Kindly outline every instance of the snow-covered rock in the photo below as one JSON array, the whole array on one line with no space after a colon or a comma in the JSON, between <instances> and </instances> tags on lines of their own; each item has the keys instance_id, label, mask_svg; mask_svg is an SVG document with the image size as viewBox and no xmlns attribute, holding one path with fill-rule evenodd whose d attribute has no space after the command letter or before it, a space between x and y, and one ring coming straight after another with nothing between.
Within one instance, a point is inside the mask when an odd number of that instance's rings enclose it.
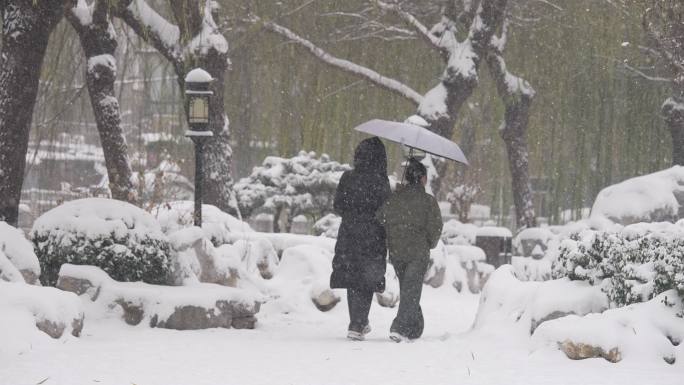
<instances>
[{"instance_id":1,"label":"snow-covered rock","mask_svg":"<svg viewBox=\"0 0 684 385\"><path fill-rule=\"evenodd\" d=\"M74 294L65 292L51 287L44 287L27 284L23 282L6 282L0 281L0 342L0 351L20 352L29 350L32 342L45 337L44 333L55 339L68 334L79 336L83 327L83 311L81 301Z\"/></svg>"},{"instance_id":2,"label":"snow-covered rock","mask_svg":"<svg viewBox=\"0 0 684 385\"><path fill-rule=\"evenodd\" d=\"M554 234L547 228L542 228L539 227L535 228L526 228L516 235L516 236L513 240L513 245L516 251L517 255L539 259L543 258L549 246L549 242L555 238Z\"/></svg>"},{"instance_id":3,"label":"snow-covered rock","mask_svg":"<svg viewBox=\"0 0 684 385\"><path fill-rule=\"evenodd\" d=\"M269 283L272 290L278 294L275 306L284 312L304 311L308 304L313 304L318 309L324 311L332 309L340 300L339 291L330 288L329 281L332 270L332 262L333 254L326 249L311 245L298 245L284 250L280 263L273 278Z\"/></svg>"},{"instance_id":4,"label":"snow-covered rock","mask_svg":"<svg viewBox=\"0 0 684 385\"><path fill-rule=\"evenodd\" d=\"M516 278L510 265L504 265L499 268L491 275L482 291L480 302L474 325L476 329L513 326L519 333L529 335L541 324L552 319L560 318L571 314L580 315L591 313L600 313L608 308L608 299L599 287L593 286L585 282L573 281L563 279L541 282L523 282Z\"/></svg>"},{"instance_id":5,"label":"snow-covered rock","mask_svg":"<svg viewBox=\"0 0 684 385\"><path fill-rule=\"evenodd\" d=\"M249 225L211 205L202 204L202 229L207 237L216 245L221 245L229 242L230 237L229 233L245 233L253 231ZM157 206L151 210L152 215L158 220L162 230L165 234L170 234L180 229L193 226L194 205L194 201L177 201L167 203Z\"/></svg>"},{"instance_id":6,"label":"snow-covered rock","mask_svg":"<svg viewBox=\"0 0 684 385\"><path fill-rule=\"evenodd\" d=\"M240 258L242 266L249 272L257 272L263 279L271 279L274 275L279 263L279 260L277 252L269 240L264 238L260 238L252 240L238 240L232 245L235 249Z\"/></svg>"},{"instance_id":7,"label":"snow-covered rock","mask_svg":"<svg viewBox=\"0 0 684 385\"><path fill-rule=\"evenodd\" d=\"M539 326L532 337L534 349L547 348L560 348L569 358L578 359L600 357L612 362L623 361L663 360L671 364L684 357L678 357L678 346L684 339L684 320L680 317L684 309L681 299L675 291L668 291L647 302L609 310L599 314L588 314L583 316L573 315L547 322Z\"/></svg>"},{"instance_id":8,"label":"snow-covered rock","mask_svg":"<svg viewBox=\"0 0 684 385\"><path fill-rule=\"evenodd\" d=\"M305 245L309 245L324 249L334 254L336 240L327 237L282 233L271 233L249 232L247 233L232 233L228 234L228 239L229 243L235 243L241 240L254 241L263 239L268 240L280 256L286 249L297 246Z\"/></svg>"},{"instance_id":9,"label":"snow-covered rock","mask_svg":"<svg viewBox=\"0 0 684 385\"><path fill-rule=\"evenodd\" d=\"M552 275L552 262L548 259L543 258L541 259L536 259L524 257L514 256L511 263L515 276L522 281L545 281L551 279Z\"/></svg>"},{"instance_id":10,"label":"snow-covered rock","mask_svg":"<svg viewBox=\"0 0 684 385\"><path fill-rule=\"evenodd\" d=\"M385 274L385 288L384 292L380 293L376 293L375 297L377 301L380 306L392 308L396 306L400 299L400 291L398 278L394 269L391 264L388 264Z\"/></svg>"},{"instance_id":11,"label":"snow-covered rock","mask_svg":"<svg viewBox=\"0 0 684 385\"><path fill-rule=\"evenodd\" d=\"M220 327L225 328L254 328L262 299L261 295L252 291L212 284L199 283L186 286L166 286L152 285L139 282L119 282L112 279L102 270L93 266L81 266L66 264L61 267L57 288L86 297L111 313L117 314L113 309L119 309L118 313L126 323L133 325L144 323L152 327L182 330L190 330Z\"/></svg>"},{"instance_id":12,"label":"snow-covered rock","mask_svg":"<svg viewBox=\"0 0 684 385\"><path fill-rule=\"evenodd\" d=\"M607 220L624 225L640 222L655 222L668 221L673 222L684 217L684 166L675 166L665 170L629 179L622 182L605 188L599 192L591 211L591 219L596 221Z\"/></svg>"},{"instance_id":13,"label":"snow-covered rock","mask_svg":"<svg viewBox=\"0 0 684 385\"><path fill-rule=\"evenodd\" d=\"M326 215L320 219L314 224L313 229L314 235L322 235L326 237L333 238L337 238L338 233L341 222L341 217L331 213Z\"/></svg>"},{"instance_id":14,"label":"snow-covered rock","mask_svg":"<svg viewBox=\"0 0 684 385\"><path fill-rule=\"evenodd\" d=\"M87 198L68 202L54 208L37 219L30 234L42 271L41 282L54 286L61 265L65 263L80 264L92 264L100 267L119 280L132 281L141 280L154 283L168 283L170 268L168 239L162 232L158 223L150 214L131 204L117 200L100 198Z\"/></svg>"},{"instance_id":15,"label":"snow-covered rock","mask_svg":"<svg viewBox=\"0 0 684 385\"><path fill-rule=\"evenodd\" d=\"M23 231L7 224L6 222L0 221L0 280L15 281L20 278L30 284L36 284L40 275L40 265L37 257L33 249L33 245L25 238ZM21 274L17 277L16 272Z\"/></svg>"}]
</instances>

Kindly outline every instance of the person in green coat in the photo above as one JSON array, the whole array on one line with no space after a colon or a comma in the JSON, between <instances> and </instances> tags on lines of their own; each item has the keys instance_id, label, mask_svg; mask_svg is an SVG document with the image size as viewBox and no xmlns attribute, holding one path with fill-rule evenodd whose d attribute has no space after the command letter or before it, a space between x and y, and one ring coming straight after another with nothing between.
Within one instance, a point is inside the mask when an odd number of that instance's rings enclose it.
<instances>
[{"instance_id":1,"label":"person in green coat","mask_svg":"<svg viewBox=\"0 0 684 385\"><path fill-rule=\"evenodd\" d=\"M414 158L410 158L405 173L407 185L399 186L377 213L378 220L385 226L390 260L396 272L400 287L400 299L398 313L390 328L390 337L393 341L398 342L416 339L423 334L424 320L420 303L424 275L427 271L431 249L437 246L443 226L441 215L436 199L424 191L427 180L427 171L424 165Z\"/></svg>"}]
</instances>

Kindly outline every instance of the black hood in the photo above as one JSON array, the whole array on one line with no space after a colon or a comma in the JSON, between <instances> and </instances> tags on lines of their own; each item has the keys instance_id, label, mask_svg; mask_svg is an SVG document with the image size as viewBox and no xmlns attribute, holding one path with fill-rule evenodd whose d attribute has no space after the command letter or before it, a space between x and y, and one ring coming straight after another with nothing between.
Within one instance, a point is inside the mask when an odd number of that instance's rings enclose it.
<instances>
[{"instance_id":1,"label":"black hood","mask_svg":"<svg viewBox=\"0 0 684 385\"><path fill-rule=\"evenodd\" d=\"M373 137L360 142L355 151L354 162L354 170L365 173L376 173L385 176L387 175L387 159L385 147L381 140L377 137Z\"/></svg>"}]
</instances>

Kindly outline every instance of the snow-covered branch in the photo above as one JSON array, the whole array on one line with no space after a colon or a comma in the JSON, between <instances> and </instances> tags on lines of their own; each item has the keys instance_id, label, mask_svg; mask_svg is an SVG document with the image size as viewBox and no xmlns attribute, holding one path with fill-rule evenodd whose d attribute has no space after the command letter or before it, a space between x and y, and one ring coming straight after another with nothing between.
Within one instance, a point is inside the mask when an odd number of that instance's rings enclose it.
<instances>
[{"instance_id":1,"label":"snow-covered branch","mask_svg":"<svg viewBox=\"0 0 684 385\"><path fill-rule=\"evenodd\" d=\"M438 49L442 54L446 54L446 48L442 43L441 39L431 33L418 19L408 12L403 10L398 4L392 4L384 2L385 1L376 0L376 4L382 9L386 11L390 11L394 13L417 32L421 38L422 38L434 48Z\"/></svg>"},{"instance_id":2,"label":"snow-covered branch","mask_svg":"<svg viewBox=\"0 0 684 385\"><path fill-rule=\"evenodd\" d=\"M419 105L423 101L423 96L405 84L391 78L382 75L371 69L349 61L335 57L322 49L310 41L298 35L284 26L271 22L265 22L263 25L266 30L282 37L292 42L305 49L312 55L321 61L329 65L354 75L364 78L372 83L406 99L415 105Z\"/></svg>"},{"instance_id":3,"label":"snow-covered branch","mask_svg":"<svg viewBox=\"0 0 684 385\"><path fill-rule=\"evenodd\" d=\"M116 16L120 18L135 31L137 35L146 41L150 44L172 63L177 67L183 60L183 52L180 42L180 29L175 25L168 21L149 6L145 0L122 0L117 2L115 9Z\"/></svg>"}]
</instances>

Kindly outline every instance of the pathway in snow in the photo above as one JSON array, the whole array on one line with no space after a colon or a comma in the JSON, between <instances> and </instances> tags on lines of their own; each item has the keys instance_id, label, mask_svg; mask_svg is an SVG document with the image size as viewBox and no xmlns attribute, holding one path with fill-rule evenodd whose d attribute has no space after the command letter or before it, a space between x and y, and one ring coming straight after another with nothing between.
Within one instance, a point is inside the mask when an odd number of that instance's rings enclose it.
<instances>
[{"instance_id":1,"label":"pathway in snow","mask_svg":"<svg viewBox=\"0 0 684 385\"><path fill-rule=\"evenodd\" d=\"M175 331L128 326L117 320L106 320L88 323L83 336L34 346L32 350L15 357L4 357L0 362L0 385L36 384L45 379L44 384L190 385L211 384L465 384L621 384L682 384L684 380L684 364L678 363L672 366L659 362L647 362L636 368L634 364L611 364L603 360L570 361L556 350L530 352L525 338L517 337L507 330L468 331L474 318L479 296L459 295L451 288L432 289L425 287L423 302L426 321L425 338L413 343L396 344L388 340L388 329L396 309L386 309L374 304L371 313L372 331L365 342L352 342L345 339L347 322L346 305L344 301L329 313L321 313L312 308L288 314L277 314L274 306L266 305L260 314L260 324L256 330L235 330Z\"/></svg>"}]
</instances>

